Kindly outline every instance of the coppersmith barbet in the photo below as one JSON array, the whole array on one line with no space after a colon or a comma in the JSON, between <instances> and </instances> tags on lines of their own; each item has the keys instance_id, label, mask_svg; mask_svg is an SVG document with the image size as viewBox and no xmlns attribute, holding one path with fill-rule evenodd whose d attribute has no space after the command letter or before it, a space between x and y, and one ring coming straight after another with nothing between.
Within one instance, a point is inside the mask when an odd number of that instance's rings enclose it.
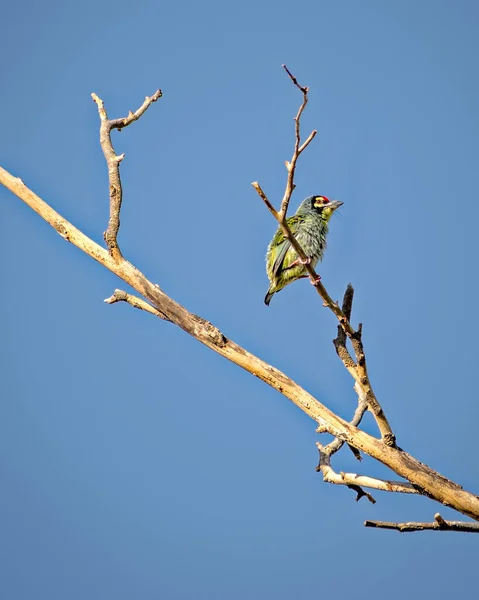
<instances>
[{"instance_id":1,"label":"coppersmith barbet","mask_svg":"<svg viewBox=\"0 0 479 600\"><path fill-rule=\"evenodd\" d=\"M290 229L308 258L307 262L314 267L323 258L329 226L329 220L332 214L344 203L336 200L331 202L326 196L313 195L306 198L299 207L295 215L288 217L286 221ZM264 300L265 304L269 306L272 296L287 285L300 278L307 277L308 273L305 264L298 256L291 244L285 237L282 230L278 228L268 247L266 257L266 271L269 279L270 285Z\"/></svg>"}]
</instances>

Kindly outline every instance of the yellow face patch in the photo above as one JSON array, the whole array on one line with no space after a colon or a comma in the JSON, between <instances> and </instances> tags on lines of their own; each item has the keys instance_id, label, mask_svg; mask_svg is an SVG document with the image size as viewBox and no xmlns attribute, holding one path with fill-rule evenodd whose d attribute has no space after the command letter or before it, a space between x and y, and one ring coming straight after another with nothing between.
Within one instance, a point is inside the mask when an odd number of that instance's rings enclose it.
<instances>
[{"instance_id":1,"label":"yellow face patch","mask_svg":"<svg viewBox=\"0 0 479 600\"><path fill-rule=\"evenodd\" d=\"M314 203L315 207L323 207L330 203L329 199L327 197L323 196L316 196L314 199Z\"/></svg>"}]
</instances>

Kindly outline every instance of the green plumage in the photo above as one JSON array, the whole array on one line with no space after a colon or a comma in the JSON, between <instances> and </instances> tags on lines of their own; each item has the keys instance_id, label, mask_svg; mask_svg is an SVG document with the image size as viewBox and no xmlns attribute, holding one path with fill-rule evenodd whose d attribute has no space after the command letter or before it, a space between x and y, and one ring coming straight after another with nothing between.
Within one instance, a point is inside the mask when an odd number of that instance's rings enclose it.
<instances>
[{"instance_id":1,"label":"green plumage","mask_svg":"<svg viewBox=\"0 0 479 600\"><path fill-rule=\"evenodd\" d=\"M303 201L294 216L289 217L286 221L291 231L310 260L313 267L322 259L326 244L329 220L334 211L344 203L337 201L330 201L324 196L310 196ZM308 276L307 268L299 260L296 252L279 227L267 249L266 262L266 270L270 283L264 302L268 306L273 295L295 280Z\"/></svg>"}]
</instances>

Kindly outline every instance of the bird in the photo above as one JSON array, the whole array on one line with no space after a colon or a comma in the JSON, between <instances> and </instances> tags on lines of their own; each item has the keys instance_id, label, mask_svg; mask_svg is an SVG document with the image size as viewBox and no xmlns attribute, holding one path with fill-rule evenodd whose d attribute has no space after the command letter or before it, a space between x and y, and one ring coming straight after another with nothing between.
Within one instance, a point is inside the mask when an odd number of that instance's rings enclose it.
<instances>
[{"instance_id":1,"label":"bird","mask_svg":"<svg viewBox=\"0 0 479 600\"><path fill-rule=\"evenodd\" d=\"M332 215L344 202L337 200L330 200L326 196L318 195L312 195L304 199L293 216L286 219L286 223L306 255L307 259L303 261L285 237L281 227L278 228L267 248L266 259L266 270L270 285L263 302L268 306L274 294L280 291L287 285L298 279L309 276L305 264L310 264L314 268L319 260L322 260L329 228L328 224Z\"/></svg>"}]
</instances>

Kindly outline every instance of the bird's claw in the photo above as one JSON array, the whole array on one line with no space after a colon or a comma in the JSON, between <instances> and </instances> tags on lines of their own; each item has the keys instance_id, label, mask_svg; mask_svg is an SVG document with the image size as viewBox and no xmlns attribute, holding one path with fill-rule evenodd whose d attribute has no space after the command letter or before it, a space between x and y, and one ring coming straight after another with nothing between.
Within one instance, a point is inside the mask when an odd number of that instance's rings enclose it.
<instances>
[{"instance_id":1,"label":"bird's claw","mask_svg":"<svg viewBox=\"0 0 479 600\"><path fill-rule=\"evenodd\" d=\"M320 283L321 279L321 276L319 275L314 279L310 279L310 283L314 286L315 286Z\"/></svg>"},{"instance_id":2,"label":"bird's claw","mask_svg":"<svg viewBox=\"0 0 479 600\"><path fill-rule=\"evenodd\" d=\"M299 257L297 259L292 262L289 266L289 268L290 268L297 265L306 265L310 264L312 260L310 256L305 259L304 260Z\"/></svg>"}]
</instances>

